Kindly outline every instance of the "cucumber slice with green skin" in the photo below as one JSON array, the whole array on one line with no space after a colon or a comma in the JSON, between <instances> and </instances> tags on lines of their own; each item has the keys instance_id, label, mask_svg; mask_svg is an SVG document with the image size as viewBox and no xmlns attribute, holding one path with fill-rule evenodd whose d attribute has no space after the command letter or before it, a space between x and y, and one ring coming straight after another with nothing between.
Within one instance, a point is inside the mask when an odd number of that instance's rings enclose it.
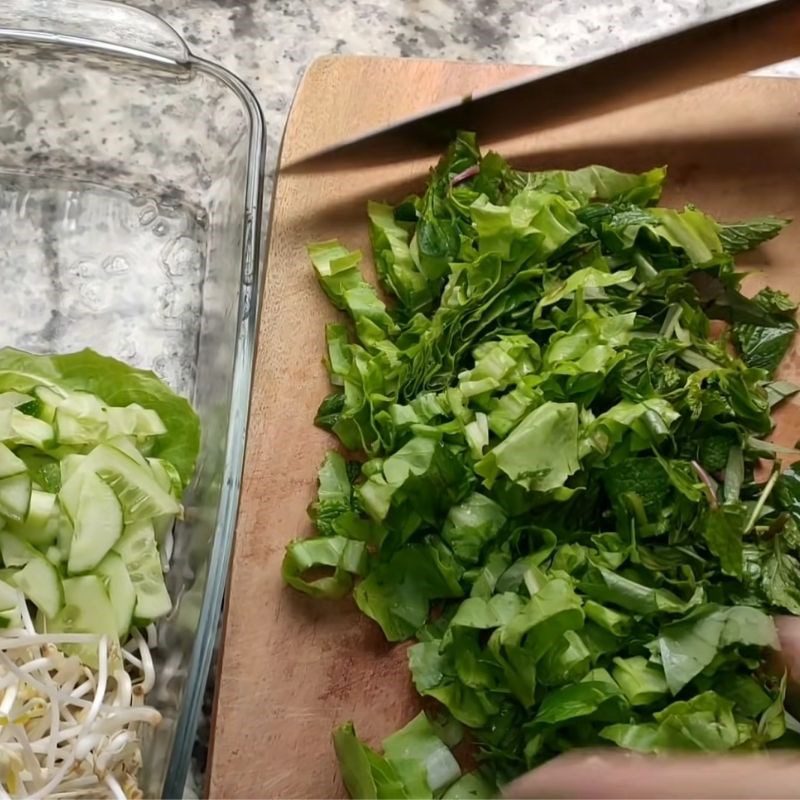
<instances>
[{"instance_id":1,"label":"cucumber slice with green skin","mask_svg":"<svg viewBox=\"0 0 800 800\"><path fill-rule=\"evenodd\" d=\"M45 552L45 556L50 563L57 567L58 567L67 559L58 545L51 545Z\"/></svg>"},{"instance_id":2,"label":"cucumber slice with green skin","mask_svg":"<svg viewBox=\"0 0 800 800\"><path fill-rule=\"evenodd\" d=\"M156 540L159 551L162 557L162 571L166 572L169 565L165 561L166 554L162 551L168 535L173 528L175 523L175 517L172 515L162 515L164 516L155 517L151 520L154 530Z\"/></svg>"},{"instance_id":3,"label":"cucumber slice with green skin","mask_svg":"<svg viewBox=\"0 0 800 800\"><path fill-rule=\"evenodd\" d=\"M14 391L0 392L0 409L15 408L26 405L35 401L34 396Z\"/></svg>"},{"instance_id":4,"label":"cucumber slice with green skin","mask_svg":"<svg viewBox=\"0 0 800 800\"><path fill-rule=\"evenodd\" d=\"M60 444L73 445L92 445L106 438L107 434L107 424L104 418L96 419L75 416L62 406L56 409L53 425L56 439Z\"/></svg>"},{"instance_id":5,"label":"cucumber slice with green skin","mask_svg":"<svg viewBox=\"0 0 800 800\"><path fill-rule=\"evenodd\" d=\"M35 604L47 616L52 617L59 613L64 604L64 599L61 581L56 568L44 558L40 557L28 562L26 566L16 572L12 579L12 583L22 591L28 600Z\"/></svg>"},{"instance_id":6,"label":"cucumber slice with green skin","mask_svg":"<svg viewBox=\"0 0 800 800\"><path fill-rule=\"evenodd\" d=\"M58 494L58 500L61 507L73 526L77 518L79 504L84 478L91 472L80 469L75 469L71 474L69 478L63 481L62 487ZM63 468L64 461L62 461L62 474Z\"/></svg>"},{"instance_id":7,"label":"cucumber slice with green skin","mask_svg":"<svg viewBox=\"0 0 800 800\"><path fill-rule=\"evenodd\" d=\"M15 587L6 581L0 580L0 611L6 611L17 606L18 602L18 595Z\"/></svg>"},{"instance_id":8,"label":"cucumber slice with green skin","mask_svg":"<svg viewBox=\"0 0 800 800\"><path fill-rule=\"evenodd\" d=\"M69 550L67 568L70 575L88 571L96 567L121 536L123 527L123 518L121 505L113 489L96 474L89 472L83 475Z\"/></svg>"},{"instance_id":9,"label":"cucumber slice with green skin","mask_svg":"<svg viewBox=\"0 0 800 800\"><path fill-rule=\"evenodd\" d=\"M0 514L10 520L16 522L22 522L26 517L29 511L32 489L32 484L30 476L26 471L21 473L0 479Z\"/></svg>"},{"instance_id":10,"label":"cucumber slice with green skin","mask_svg":"<svg viewBox=\"0 0 800 800\"><path fill-rule=\"evenodd\" d=\"M5 412L0 413L0 440L8 441L14 444L29 445L44 450L52 446L55 442L55 437L53 427L42 419L24 414L16 409L11 409L9 419L5 419Z\"/></svg>"},{"instance_id":11,"label":"cucumber slice with green skin","mask_svg":"<svg viewBox=\"0 0 800 800\"><path fill-rule=\"evenodd\" d=\"M147 460L154 476L164 490L175 496L180 496L182 489L180 478L171 463L157 458L148 458ZM161 553L168 534L173 528L175 521L175 516L170 514L154 517L151 521L153 525L158 546ZM162 569L164 565L162 552Z\"/></svg>"},{"instance_id":12,"label":"cucumber slice with green skin","mask_svg":"<svg viewBox=\"0 0 800 800\"><path fill-rule=\"evenodd\" d=\"M64 564L68 561L74 526L72 521L62 508L59 518L59 523L57 540L54 546L59 555L51 554L49 557L52 562L58 564Z\"/></svg>"},{"instance_id":13,"label":"cucumber slice with green skin","mask_svg":"<svg viewBox=\"0 0 800 800\"><path fill-rule=\"evenodd\" d=\"M38 416L45 421L52 424L55 419L56 409L63 403L67 396L66 393L47 386L36 386L33 391L39 404L39 411Z\"/></svg>"},{"instance_id":14,"label":"cucumber slice with green skin","mask_svg":"<svg viewBox=\"0 0 800 800\"><path fill-rule=\"evenodd\" d=\"M22 473L26 471L26 463L17 456L4 444L0 443L0 478L10 477Z\"/></svg>"},{"instance_id":15,"label":"cucumber slice with green skin","mask_svg":"<svg viewBox=\"0 0 800 800\"><path fill-rule=\"evenodd\" d=\"M89 454L78 469L62 487L61 495L74 492L69 484L78 479L87 471L94 471L113 488L123 508L125 522L130 523L166 514L180 515L182 508L178 501L161 488L148 467L144 467L116 448L105 444L100 444Z\"/></svg>"},{"instance_id":16,"label":"cucumber slice with green skin","mask_svg":"<svg viewBox=\"0 0 800 800\"><path fill-rule=\"evenodd\" d=\"M129 631L132 625L133 616L136 603L136 592L123 560L117 553L112 551L108 553L95 570L95 574L102 579L110 600L115 617L118 636L122 639Z\"/></svg>"},{"instance_id":17,"label":"cucumber slice with green skin","mask_svg":"<svg viewBox=\"0 0 800 800\"><path fill-rule=\"evenodd\" d=\"M172 604L165 585L153 527L149 520L128 525L114 548L123 560L136 593L136 604L133 616L139 620L150 621L163 616L171 610Z\"/></svg>"},{"instance_id":18,"label":"cucumber slice with green skin","mask_svg":"<svg viewBox=\"0 0 800 800\"><path fill-rule=\"evenodd\" d=\"M34 388L33 392L36 397L43 405L47 405L56 408L62 405L66 401L68 394L64 391L51 386L39 385Z\"/></svg>"},{"instance_id":19,"label":"cucumber slice with green skin","mask_svg":"<svg viewBox=\"0 0 800 800\"><path fill-rule=\"evenodd\" d=\"M147 459L143 456L139 450L133 437L120 435L108 440L105 444L118 450L129 457L139 465L144 468L148 467Z\"/></svg>"},{"instance_id":20,"label":"cucumber slice with green skin","mask_svg":"<svg viewBox=\"0 0 800 800\"><path fill-rule=\"evenodd\" d=\"M151 409L147 409L135 403L124 407L108 407L107 412L110 436L125 435L140 437L148 437L161 435L167 432L166 427L157 412Z\"/></svg>"},{"instance_id":21,"label":"cucumber slice with green skin","mask_svg":"<svg viewBox=\"0 0 800 800\"><path fill-rule=\"evenodd\" d=\"M86 455L78 454L67 454L60 460L61 484L62 488L79 469L87 457Z\"/></svg>"},{"instance_id":22,"label":"cucumber slice with green skin","mask_svg":"<svg viewBox=\"0 0 800 800\"><path fill-rule=\"evenodd\" d=\"M18 594L16 589L6 581L0 580L0 629L5 628L19 628L21 625L21 619L18 606Z\"/></svg>"},{"instance_id":23,"label":"cucumber slice with green skin","mask_svg":"<svg viewBox=\"0 0 800 800\"><path fill-rule=\"evenodd\" d=\"M111 603L101 578L95 575L85 575L62 580L64 607L53 617L47 617L44 627L49 631L87 633L108 636L111 644L117 641L116 620ZM92 646L63 646L64 651L76 653L84 663L96 670L98 666L97 648Z\"/></svg>"},{"instance_id":24,"label":"cucumber slice with green skin","mask_svg":"<svg viewBox=\"0 0 800 800\"><path fill-rule=\"evenodd\" d=\"M56 456L56 451L51 450L46 453L28 446L15 448L15 455L23 461L35 487L40 488L48 492L55 493L61 488L61 473L60 462Z\"/></svg>"},{"instance_id":25,"label":"cucumber slice with green skin","mask_svg":"<svg viewBox=\"0 0 800 800\"><path fill-rule=\"evenodd\" d=\"M106 438L108 434L108 425L106 412L107 406L100 398L93 394L86 392L71 392L56 408L55 413L54 424L57 440L61 443L71 445L92 445Z\"/></svg>"},{"instance_id":26,"label":"cucumber slice with green skin","mask_svg":"<svg viewBox=\"0 0 800 800\"><path fill-rule=\"evenodd\" d=\"M32 489L29 510L25 520L21 523L11 523L10 529L19 536L32 544L37 548L44 549L56 541L59 527L59 511L56 494L36 489Z\"/></svg>"},{"instance_id":27,"label":"cucumber slice with green skin","mask_svg":"<svg viewBox=\"0 0 800 800\"><path fill-rule=\"evenodd\" d=\"M15 534L5 531L0 532L0 556L5 567L22 567L26 565L31 561L42 557L42 554L29 544Z\"/></svg>"},{"instance_id":28,"label":"cucumber slice with green skin","mask_svg":"<svg viewBox=\"0 0 800 800\"><path fill-rule=\"evenodd\" d=\"M180 475L171 462L158 458L148 458L147 461L156 479L165 491L177 498L181 497L183 490L183 485Z\"/></svg>"}]
</instances>

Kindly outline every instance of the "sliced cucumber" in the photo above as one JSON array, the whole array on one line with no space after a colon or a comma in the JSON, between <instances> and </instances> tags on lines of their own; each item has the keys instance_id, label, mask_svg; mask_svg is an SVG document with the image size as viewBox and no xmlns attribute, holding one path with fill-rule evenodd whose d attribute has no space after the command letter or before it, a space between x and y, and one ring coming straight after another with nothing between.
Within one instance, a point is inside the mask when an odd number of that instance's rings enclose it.
<instances>
[{"instance_id":1,"label":"sliced cucumber","mask_svg":"<svg viewBox=\"0 0 800 800\"><path fill-rule=\"evenodd\" d=\"M85 392L73 392L56 408L54 425L57 439L61 443L72 445L81 445L94 444L106 438L108 429L106 410L106 405L98 396Z\"/></svg>"},{"instance_id":2,"label":"sliced cucumber","mask_svg":"<svg viewBox=\"0 0 800 800\"><path fill-rule=\"evenodd\" d=\"M28 514L32 490L32 484L30 476L26 471L21 473L0 479L0 514L13 522L22 522Z\"/></svg>"},{"instance_id":3,"label":"sliced cucumber","mask_svg":"<svg viewBox=\"0 0 800 800\"><path fill-rule=\"evenodd\" d=\"M112 488L96 474L88 472L81 476L81 485L70 546L67 569L70 574L85 572L96 567L120 537L123 527L122 508Z\"/></svg>"},{"instance_id":4,"label":"sliced cucumber","mask_svg":"<svg viewBox=\"0 0 800 800\"><path fill-rule=\"evenodd\" d=\"M71 542L73 534L74 525L70 517L62 508L59 517L59 523L57 539L55 546L59 553L58 559L50 558L54 563L66 564L69 557Z\"/></svg>"},{"instance_id":5,"label":"sliced cucumber","mask_svg":"<svg viewBox=\"0 0 800 800\"><path fill-rule=\"evenodd\" d=\"M62 487L58 494L58 500L61 507L72 524L76 522L81 494L83 483L86 475L91 474L90 471L79 468L72 471L67 479L63 479L64 469L64 464L68 459L62 460Z\"/></svg>"},{"instance_id":6,"label":"sliced cucumber","mask_svg":"<svg viewBox=\"0 0 800 800\"><path fill-rule=\"evenodd\" d=\"M75 472L77 472L87 457L86 455L78 454L67 454L60 460L61 482L62 487L66 484Z\"/></svg>"},{"instance_id":7,"label":"sliced cucumber","mask_svg":"<svg viewBox=\"0 0 800 800\"><path fill-rule=\"evenodd\" d=\"M151 468L156 479L163 489L179 499L183 491L183 485L180 475L172 463L164 459L156 458L148 458L147 461Z\"/></svg>"},{"instance_id":8,"label":"sliced cucumber","mask_svg":"<svg viewBox=\"0 0 800 800\"><path fill-rule=\"evenodd\" d=\"M66 483L71 483L88 470L94 471L113 488L123 508L125 522L129 523L167 514L180 514L182 509L179 503L159 486L149 467L144 467L116 448L102 443L96 447ZM66 484L62 488L62 494L70 489Z\"/></svg>"},{"instance_id":9,"label":"sliced cucumber","mask_svg":"<svg viewBox=\"0 0 800 800\"><path fill-rule=\"evenodd\" d=\"M66 559L64 554L58 545L52 545L46 549L45 556L50 563L57 567L59 567ZM68 554L68 542L67 544L67 556Z\"/></svg>"},{"instance_id":10,"label":"sliced cucumber","mask_svg":"<svg viewBox=\"0 0 800 800\"><path fill-rule=\"evenodd\" d=\"M49 492L56 492L60 489L61 481L60 463L54 451L43 452L35 448L25 446L14 449L15 455L22 460L31 476L34 486Z\"/></svg>"},{"instance_id":11,"label":"sliced cucumber","mask_svg":"<svg viewBox=\"0 0 800 800\"><path fill-rule=\"evenodd\" d=\"M164 490L177 497L182 490L181 478L170 462L157 458L149 458L147 459L154 476ZM162 550L167 536L174 526L176 516L169 514L155 517L151 520L154 528L157 543L162 556L162 568L164 565L164 554Z\"/></svg>"},{"instance_id":12,"label":"sliced cucumber","mask_svg":"<svg viewBox=\"0 0 800 800\"><path fill-rule=\"evenodd\" d=\"M15 391L8 391L0 393L0 408L4 409L11 408L16 408L35 401L33 396Z\"/></svg>"},{"instance_id":13,"label":"sliced cucumber","mask_svg":"<svg viewBox=\"0 0 800 800\"><path fill-rule=\"evenodd\" d=\"M39 401L44 405L56 408L62 405L66 400L68 395L65 391L44 385L41 385L34 388L34 394Z\"/></svg>"},{"instance_id":14,"label":"sliced cucumber","mask_svg":"<svg viewBox=\"0 0 800 800\"><path fill-rule=\"evenodd\" d=\"M95 575L85 575L62 580L64 606L55 616L46 618L45 625L48 631L88 633L109 636L111 642L117 641L116 620L110 600L101 578ZM69 647L69 651L77 653L83 662L94 669L98 668L97 649L91 646Z\"/></svg>"},{"instance_id":15,"label":"sliced cucumber","mask_svg":"<svg viewBox=\"0 0 800 800\"><path fill-rule=\"evenodd\" d=\"M130 436L119 435L108 440L105 444L118 450L129 457L141 467L146 468L148 464L147 460L141 453L137 447L135 439Z\"/></svg>"},{"instance_id":16,"label":"sliced cucumber","mask_svg":"<svg viewBox=\"0 0 800 800\"><path fill-rule=\"evenodd\" d=\"M29 510L24 522L9 526L15 533L38 548L44 549L55 542L58 536L59 520L59 511L56 494L36 489L32 489Z\"/></svg>"},{"instance_id":17,"label":"sliced cucumber","mask_svg":"<svg viewBox=\"0 0 800 800\"><path fill-rule=\"evenodd\" d=\"M109 436L128 435L139 437L146 437L162 435L168 431L157 412L134 403L124 407L108 407L107 413L109 428Z\"/></svg>"},{"instance_id":18,"label":"sliced cucumber","mask_svg":"<svg viewBox=\"0 0 800 800\"><path fill-rule=\"evenodd\" d=\"M141 521L127 526L122 536L113 549L122 557L136 593L136 604L134 615L137 620L153 620L165 615L171 610L172 604L165 585L153 527L149 521Z\"/></svg>"},{"instance_id":19,"label":"sliced cucumber","mask_svg":"<svg viewBox=\"0 0 800 800\"><path fill-rule=\"evenodd\" d=\"M0 580L0 610L4 611L17 606L18 602L18 595L16 589L11 584L4 580Z\"/></svg>"},{"instance_id":20,"label":"sliced cucumber","mask_svg":"<svg viewBox=\"0 0 800 800\"><path fill-rule=\"evenodd\" d=\"M67 411L63 407L56 409L54 423L55 437L59 443L70 445L91 445L106 438L107 425L104 419L83 418L75 416Z\"/></svg>"},{"instance_id":21,"label":"sliced cucumber","mask_svg":"<svg viewBox=\"0 0 800 800\"><path fill-rule=\"evenodd\" d=\"M39 412L37 416L49 423L53 424L55 420L56 409L67 399L67 393L61 390L45 386L38 386L33 390L39 405Z\"/></svg>"},{"instance_id":22,"label":"sliced cucumber","mask_svg":"<svg viewBox=\"0 0 800 800\"><path fill-rule=\"evenodd\" d=\"M165 573L169 565L166 561L167 555L163 549L168 535L173 528L175 523L175 517L172 515L163 515L158 517L154 517L151 521L159 551L162 557L162 569Z\"/></svg>"},{"instance_id":23,"label":"sliced cucumber","mask_svg":"<svg viewBox=\"0 0 800 800\"><path fill-rule=\"evenodd\" d=\"M0 533L0 556L5 567L21 567L26 565L32 560L42 557L42 554L29 544L15 534L4 531Z\"/></svg>"},{"instance_id":24,"label":"sliced cucumber","mask_svg":"<svg viewBox=\"0 0 800 800\"><path fill-rule=\"evenodd\" d=\"M24 414L16 409L12 409L10 417L10 432L3 430L4 435L0 434L0 438L15 444L28 445L41 449L46 449L54 444L54 430L50 424L36 417ZM0 430L4 426L0 425Z\"/></svg>"},{"instance_id":25,"label":"sliced cucumber","mask_svg":"<svg viewBox=\"0 0 800 800\"><path fill-rule=\"evenodd\" d=\"M21 625L21 619L19 611L19 600L17 590L7 582L0 580L0 628L19 628Z\"/></svg>"},{"instance_id":26,"label":"sliced cucumber","mask_svg":"<svg viewBox=\"0 0 800 800\"><path fill-rule=\"evenodd\" d=\"M13 476L26 471L26 464L5 445L0 442L0 478Z\"/></svg>"},{"instance_id":27,"label":"sliced cucumber","mask_svg":"<svg viewBox=\"0 0 800 800\"><path fill-rule=\"evenodd\" d=\"M61 609L64 603L64 599L61 581L56 568L46 559L40 557L31 560L13 576L12 581L25 595L32 602L49 617L55 616Z\"/></svg>"},{"instance_id":28,"label":"sliced cucumber","mask_svg":"<svg viewBox=\"0 0 800 800\"><path fill-rule=\"evenodd\" d=\"M118 637L123 638L131 628L136 601L136 592L123 560L117 553L112 551L108 553L95 570L95 574L101 578L108 593L115 617Z\"/></svg>"}]
</instances>

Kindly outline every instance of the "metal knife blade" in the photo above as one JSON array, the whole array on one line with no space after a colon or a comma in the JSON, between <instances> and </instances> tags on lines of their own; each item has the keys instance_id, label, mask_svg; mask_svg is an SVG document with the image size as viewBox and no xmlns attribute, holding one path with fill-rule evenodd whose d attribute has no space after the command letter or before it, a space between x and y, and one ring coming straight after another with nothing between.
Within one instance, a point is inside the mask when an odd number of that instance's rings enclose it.
<instances>
[{"instance_id":1,"label":"metal knife blade","mask_svg":"<svg viewBox=\"0 0 800 800\"><path fill-rule=\"evenodd\" d=\"M482 143L492 143L538 129L558 126L695 88L800 55L800 0L756 0L741 12L720 16L606 56L530 78L516 80L464 98L458 98L386 126L359 134L281 165L282 172L303 172L387 163L438 151L458 130L474 130Z\"/></svg>"}]
</instances>

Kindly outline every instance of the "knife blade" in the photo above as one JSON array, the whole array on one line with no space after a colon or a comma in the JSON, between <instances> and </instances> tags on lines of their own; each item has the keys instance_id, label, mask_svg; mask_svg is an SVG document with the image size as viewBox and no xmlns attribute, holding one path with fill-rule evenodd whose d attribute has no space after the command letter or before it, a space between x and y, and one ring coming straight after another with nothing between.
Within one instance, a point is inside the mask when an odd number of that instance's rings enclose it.
<instances>
[{"instance_id":1,"label":"knife blade","mask_svg":"<svg viewBox=\"0 0 800 800\"><path fill-rule=\"evenodd\" d=\"M507 82L488 90L455 99L388 125L361 133L289 161L281 166L281 172L293 172L373 166L437 152L459 130L474 130L483 144L510 139L520 134L566 124L692 89L800 55L800 0L760 0L735 13L719 16L623 50L567 68L550 71L544 75Z\"/></svg>"}]
</instances>

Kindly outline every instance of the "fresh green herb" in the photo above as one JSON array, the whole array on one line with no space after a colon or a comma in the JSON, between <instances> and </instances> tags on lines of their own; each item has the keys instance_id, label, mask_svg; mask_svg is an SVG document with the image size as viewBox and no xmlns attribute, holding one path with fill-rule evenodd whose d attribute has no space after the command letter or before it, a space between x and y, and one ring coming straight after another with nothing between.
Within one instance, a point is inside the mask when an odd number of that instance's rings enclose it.
<instances>
[{"instance_id":1,"label":"fresh green herb","mask_svg":"<svg viewBox=\"0 0 800 800\"><path fill-rule=\"evenodd\" d=\"M641 751L755 749L784 740L783 689L759 670L767 649L778 647L772 612L800 613L800 472L777 464L781 449L764 441L772 429L771 410L798 387L771 379L794 339L796 303L767 288L751 299L742 294L733 255L774 237L787 222L772 218L722 225L696 208L658 209L665 169L630 175L604 167L530 173L514 170L495 153L481 156L473 136L461 133L432 174L426 191L395 206L371 202L368 211L375 266L387 303L359 272L360 255L333 241L311 246L309 253L323 289L353 323L327 326L327 361L333 392L322 402L316 422L367 460L356 465L331 452L320 469L318 497L309 510L318 536L289 545L283 570L288 584L314 595L337 597L352 589L358 606L393 641L414 639L408 662L416 689L464 727L479 756L479 771L462 776L442 737L445 729L420 716L384 742L383 756L359 741L349 723L333 735L345 780L353 797L490 797L503 782L571 747L609 743ZM770 479L759 484L754 467L764 456L774 462ZM711 319L728 322L730 334L711 338Z\"/></svg>"}]
</instances>

